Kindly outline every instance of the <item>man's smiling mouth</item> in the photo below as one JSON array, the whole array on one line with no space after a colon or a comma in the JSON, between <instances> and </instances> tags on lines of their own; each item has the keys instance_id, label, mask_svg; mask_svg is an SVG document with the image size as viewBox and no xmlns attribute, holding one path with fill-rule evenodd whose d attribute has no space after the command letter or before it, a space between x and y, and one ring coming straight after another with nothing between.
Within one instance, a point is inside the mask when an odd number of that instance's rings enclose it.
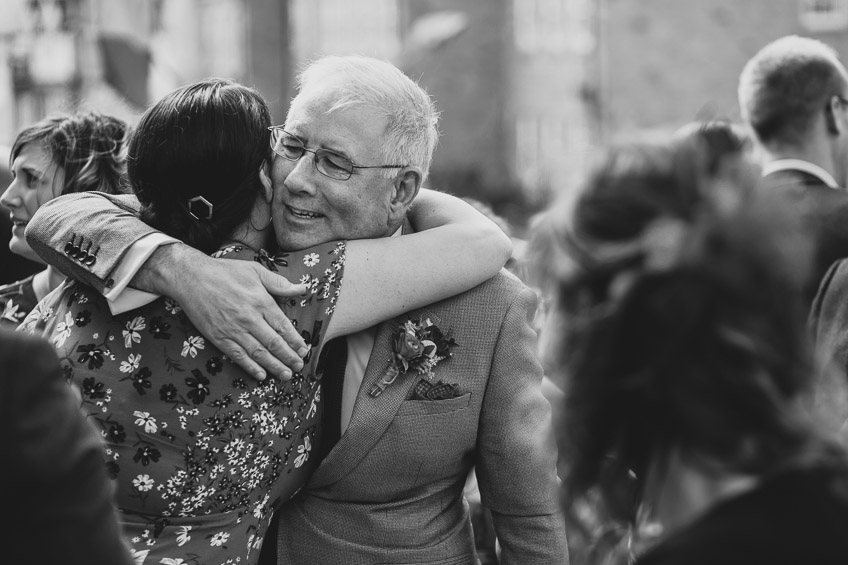
<instances>
[{"instance_id":1,"label":"man's smiling mouth","mask_svg":"<svg viewBox=\"0 0 848 565\"><path fill-rule=\"evenodd\" d=\"M292 206L285 206L295 217L307 219L314 219L322 217L322 214L312 212L291 207Z\"/></svg>"}]
</instances>

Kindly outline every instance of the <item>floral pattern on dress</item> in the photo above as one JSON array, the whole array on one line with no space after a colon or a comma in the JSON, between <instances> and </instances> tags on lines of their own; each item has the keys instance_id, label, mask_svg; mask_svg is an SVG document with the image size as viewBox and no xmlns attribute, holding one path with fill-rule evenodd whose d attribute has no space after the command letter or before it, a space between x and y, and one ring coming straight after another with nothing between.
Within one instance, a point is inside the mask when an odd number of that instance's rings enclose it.
<instances>
[{"instance_id":1,"label":"floral pattern on dress","mask_svg":"<svg viewBox=\"0 0 848 565\"><path fill-rule=\"evenodd\" d=\"M271 376L261 383L252 379L201 336L176 302L166 297L124 314L112 316L104 299L93 290L78 283L67 282L31 312L23 326L56 344L67 378L81 390L83 411L98 425L105 442L107 471L117 482L116 498L129 544L138 564L181 563L200 565L215 563L255 563L274 507L296 494L315 466L320 444L322 408L320 379L315 375L316 356L307 355L304 368L285 383ZM281 306L312 348L319 345L335 304L343 273L345 244L333 242L303 252L272 256L240 246L226 247L214 255L235 259L255 260L293 280L309 280L310 296L286 300ZM332 277L319 268L326 263L331 265Z\"/></svg>"},{"instance_id":2,"label":"floral pattern on dress","mask_svg":"<svg viewBox=\"0 0 848 565\"><path fill-rule=\"evenodd\" d=\"M6 285L0 286L0 327L6 327L12 329L17 328L24 320L36 305L38 301L33 288L33 275L26 278Z\"/></svg>"}]
</instances>

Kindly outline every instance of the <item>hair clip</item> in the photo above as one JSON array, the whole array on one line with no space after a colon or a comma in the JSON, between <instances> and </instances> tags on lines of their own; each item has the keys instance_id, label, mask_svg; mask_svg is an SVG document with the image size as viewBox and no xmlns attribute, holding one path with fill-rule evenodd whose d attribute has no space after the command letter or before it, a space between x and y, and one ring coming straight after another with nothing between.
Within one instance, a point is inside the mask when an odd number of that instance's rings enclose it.
<instances>
[{"instance_id":1,"label":"hair clip","mask_svg":"<svg viewBox=\"0 0 848 565\"><path fill-rule=\"evenodd\" d=\"M188 210L191 216L198 220L209 220L212 218L213 210L213 205L201 195L188 199L187 204Z\"/></svg>"}]
</instances>

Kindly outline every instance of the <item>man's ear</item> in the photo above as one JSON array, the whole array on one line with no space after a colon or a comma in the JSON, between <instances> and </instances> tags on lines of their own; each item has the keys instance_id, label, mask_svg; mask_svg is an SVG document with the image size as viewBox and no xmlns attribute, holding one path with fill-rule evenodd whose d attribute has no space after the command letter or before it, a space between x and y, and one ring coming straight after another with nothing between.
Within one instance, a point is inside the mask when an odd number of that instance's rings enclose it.
<instances>
[{"instance_id":1,"label":"man's ear","mask_svg":"<svg viewBox=\"0 0 848 565\"><path fill-rule=\"evenodd\" d=\"M271 203L273 199L273 186L270 177L270 161L265 160L259 170L259 178L263 188L263 195L267 203Z\"/></svg>"},{"instance_id":2,"label":"man's ear","mask_svg":"<svg viewBox=\"0 0 848 565\"><path fill-rule=\"evenodd\" d=\"M394 179L394 189L389 205L389 223L393 224L402 220L420 190L423 179L423 174L420 168L414 166L410 166L403 169Z\"/></svg>"},{"instance_id":3,"label":"man's ear","mask_svg":"<svg viewBox=\"0 0 848 565\"><path fill-rule=\"evenodd\" d=\"M829 100L824 112L825 124L828 133L834 135L838 135L841 133L845 133L844 129L837 116L841 110L839 107L844 103L838 97L834 96L829 99Z\"/></svg>"}]
</instances>

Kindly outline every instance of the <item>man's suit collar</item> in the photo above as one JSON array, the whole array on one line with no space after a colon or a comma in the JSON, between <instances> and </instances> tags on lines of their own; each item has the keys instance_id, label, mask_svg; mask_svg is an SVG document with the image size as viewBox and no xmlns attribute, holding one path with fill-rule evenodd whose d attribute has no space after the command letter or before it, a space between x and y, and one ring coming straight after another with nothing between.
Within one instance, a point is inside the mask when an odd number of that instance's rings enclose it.
<instances>
[{"instance_id":1,"label":"man's suit collar","mask_svg":"<svg viewBox=\"0 0 848 565\"><path fill-rule=\"evenodd\" d=\"M825 185L834 189L842 189L831 174L823 168L811 162L800 159L778 159L768 163L763 167L762 174L764 177L784 172L795 171L799 172L812 176Z\"/></svg>"}]
</instances>

